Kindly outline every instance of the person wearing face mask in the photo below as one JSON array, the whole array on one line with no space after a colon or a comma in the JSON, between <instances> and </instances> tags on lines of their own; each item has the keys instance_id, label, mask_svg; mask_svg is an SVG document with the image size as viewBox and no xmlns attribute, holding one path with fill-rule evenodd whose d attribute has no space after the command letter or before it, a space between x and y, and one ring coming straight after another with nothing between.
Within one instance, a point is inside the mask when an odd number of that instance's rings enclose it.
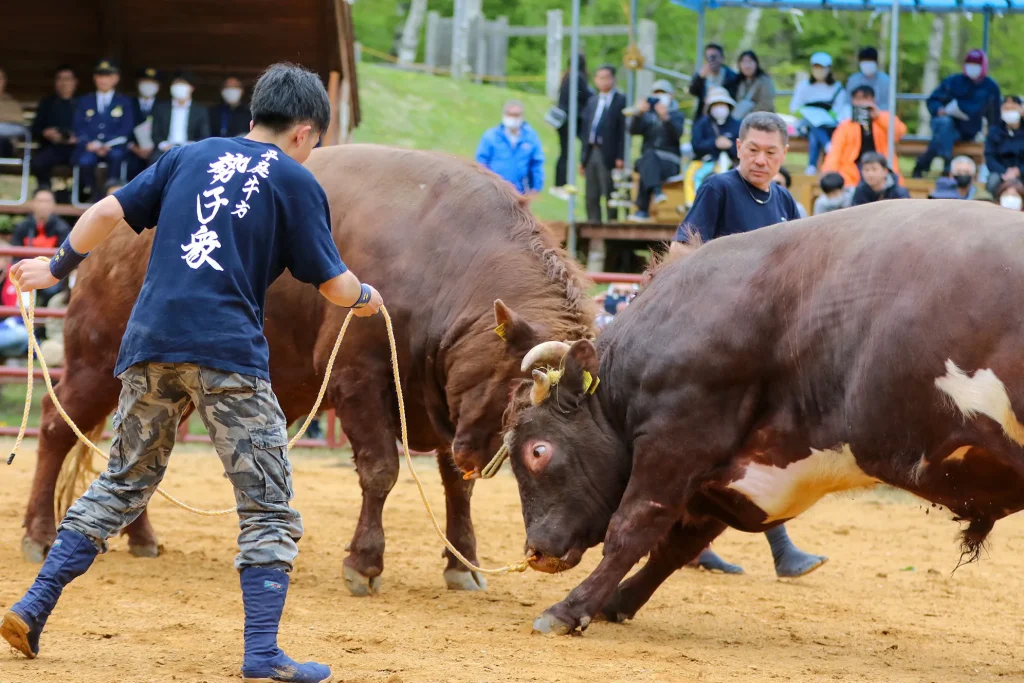
<instances>
[{"instance_id":1,"label":"person wearing face mask","mask_svg":"<svg viewBox=\"0 0 1024 683\"><path fill-rule=\"evenodd\" d=\"M850 76L846 84L846 91L852 94L858 87L867 86L871 88L875 94L875 107L880 111L889 111L889 96L890 80L888 75L878 70L878 53L875 47L864 47L858 52L859 71Z\"/></svg>"},{"instance_id":2,"label":"person wearing face mask","mask_svg":"<svg viewBox=\"0 0 1024 683\"><path fill-rule=\"evenodd\" d=\"M704 116L707 108L705 98L712 87L722 87L728 92L730 96L735 97L741 80L739 75L725 64L724 50L721 45L714 43L708 43L704 51L704 60L699 71L692 76L688 93L697 99L694 112L694 123Z\"/></svg>"},{"instance_id":3,"label":"person wearing face mask","mask_svg":"<svg viewBox=\"0 0 1024 683\"><path fill-rule=\"evenodd\" d=\"M867 154L875 152L884 154L888 149L888 133L890 125L895 126L894 134L896 143L900 141L907 131L906 125L890 112L880 111L875 103L875 93L869 85L860 85L852 93L852 118L839 124L832 136L832 145L821 167L822 172L837 172L842 175L847 187L856 187L861 180L861 170L862 158ZM896 183L903 186L903 180L898 171L898 164L893 164Z\"/></svg>"},{"instance_id":4,"label":"person wearing face mask","mask_svg":"<svg viewBox=\"0 0 1024 683\"><path fill-rule=\"evenodd\" d=\"M175 75L170 88L171 102L159 102L153 114L153 140L155 147L150 163L155 163L159 157L173 147L190 144L210 137L210 126L206 108L194 105L192 100L194 78L186 72L179 71Z\"/></svg>"},{"instance_id":5,"label":"person wearing face mask","mask_svg":"<svg viewBox=\"0 0 1024 683\"><path fill-rule=\"evenodd\" d=\"M929 171L933 160L938 157L944 161L943 175L949 175L955 142L972 141L981 133L985 119L991 128L997 125L1002 98L998 84L987 75L988 64L986 54L981 49L972 49L967 53L962 73L949 76L932 92L927 101L927 106L932 117L931 124L932 137L926 150L916 161L912 177L919 178Z\"/></svg>"},{"instance_id":6,"label":"person wearing face mask","mask_svg":"<svg viewBox=\"0 0 1024 683\"><path fill-rule=\"evenodd\" d=\"M247 135L249 131L251 116L248 104L243 101L244 88L240 79L234 76L229 76L224 80L221 92L223 102L210 108L209 113L209 119L214 137L234 137Z\"/></svg>"},{"instance_id":7,"label":"person wearing face mask","mask_svg":"<svg viewBox=\"0 0 1024 683\"><path fill-rule=\"evenodd\" d=\"M106 162L108 176L120 175L123 163L128 155L127 145L135 129L131 98L115 91L120 79L119 65L111 59L102 59L96 64L93 74L96 92L79 98L75 114L73 127L77 145L72 157L72 164L79 167L82 196L91 195L96 182L96 168L100 162Z\"/></svg>"},{"instance_id":8,"label":"person wearing face mask","mask_svg":"<svg viewBox=\"0 0 1024 683\"><path fill-rule=\"evenodd\" d=\"M935 199L953 199L972 200L976 198L977 191L974 184L977 172L976 164L970 157L961 155L953 159L951 163L951 176L944 176L937 179L935 189L928 197Z\"/></svg>"},{"instance_id":9,"label":"person wearing face mask","mask_svg":"<svg viewBox=\"0 0 1024 683\"><path fill-rule=\"evenodd\" d=\"M797 85L790 103L791 112L800 116L802 120L801 127L807 136L809 144L808 166L805 173L812 176L817 174L817 164L822 153L827 154L831 147L831 138L839 122L849 119L851 114L849 98L845 89L835 78L831 71L832 59L828 53L818 52L811 56L811 77Z\"/></svg>"},{"instance_id":10,"label":"person wearing face mask","mask_svg":"<svg viewBox=\"0 0 1024 683\"><path fill-rule=\"evenodd\" d=\"M999 124L990 126L986 139L985 152L986 165L989 171L986 188L994 197L998 188L1005 182L1021 178L1021 169L1024 164L1024 131L1021 127L1022 111L1022 98L1015 96L1009 96L1004 99L1001 109Z\"/></svg>"},{"instance_id":11,"label":"person wearing face mask","mask_svg":"<svg viewBox=\"0 0 1024 683\"><path fill-rule=\"evenodd\" d=\"M139 70L137 77L137 97L132 99L135 128L128 148L131 153L128 157L128 180L132 179L144 170L147 165L154 148L152 140L152 125L153 111L160 88L160 75L158 69L151 67L147 67Z\"/></svg>"},{"instance_id":12,"label":"person wearing face mask","mask_svg":"<svg viewBox=\"0 0 1024 683\"><path fill-rule=\"evenodd\" d=\"M712 88L706 98L706 115L693 124L691 143L695 159L716 162L722 153L728 154L733 166L738 162L738 153L736 142L739 134L740 122L733 118L731 114L736 104L734 100L724 88Z\"/></svg>"},{"instance_id":13,"label":"person wearing face mask","mask_svg":"<svg viewBox=\"0 0 1024 683\"><path fill-rule=\"evenodd\" d=\"M543 188L545 155L538 134L523 118L524 109L521 101L515 99L505 102L501 124L485 132L479 142L475 157L477 162L498 175L514 186L517 191L531 199Z\"/></svg>"},{"instance_id":14,"label":"person wearing face mask","mask_svg":"<svg viewBox=\"0 0 1024 683\"><path fill-rule=\"evenodd\" d=\"M638 195L635 200L637 210L627 219L636 222L650 221L649 211L652 200L656 205L667 199L662 190L662 182L681 172L680 139L684 129L684 116L673 96L674 88L668 80L660 79L653 83L651 96L636 103L634 107L629 130L631 135L643 136L641 154L634 167L639 175Z\"/></svg>"},{"instance_id":15,"label":"person wearing face mask","mask_svg":"<svg viewBox=\"0 0 1024 683\"><path fill-rule=\"evenodd\" d=\"M1018 177L1004 182L999 186L994 194L994 198L997 203L1004 208L1019 212L1024 210L1024 185Z\"/></svg>"}]
</instances>

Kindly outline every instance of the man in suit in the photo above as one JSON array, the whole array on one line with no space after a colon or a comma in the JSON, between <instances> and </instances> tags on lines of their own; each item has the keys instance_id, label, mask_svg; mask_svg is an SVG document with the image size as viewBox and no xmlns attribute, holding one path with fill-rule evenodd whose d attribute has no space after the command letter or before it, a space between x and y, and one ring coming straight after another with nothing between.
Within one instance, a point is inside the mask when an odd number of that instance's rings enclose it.
<instances>
[{"instance_id":1,"label":"man in suit","mask_svg":"<svg viewBox=\"0 0 1024 683\"><path fill-rule=\"evenodd\" d=\"M172 100L168 102L160 102L155 106L153 117L153 140L156 147L151 158L150 164L156 163L160 156L173 147L185 145L211 137L210 125L206 109L193 103L192 99L194 78L186 72L177 72L174 77L170 89Z\"/></svg>"},{"instance_id":2,"label":"man in suit","mask_svg":"<svg viewBox=\"0 0 1024 683\"><path fill-rule=\"evenodd\" d=\"M160 75L158 69L151 67L147 67L139 70L137 77L137 86L138 96L132 99L133 109L133 120L136 127L148 121L152 132L152 117L157 95L160 89ZM146 167L153 151L153 144L141 144L134 132L128 146L131 153L128 158L128 180L132 179L141 173ZM151 142L145 139L145 143Z\"/></svg>"},{"instance_id":3,"label":"man in suit","mask_svg":"<svg viewBox=\"0 0 1024 683\"><path fill-rule=\"evenodd\" d=\"M234 76L229 76L224 81L221 92L223 102L219 105L212 106L209 111L210 123L213 135L219 137L235 137L248 135L250 128L251 114L248 104L243 102L244 88L240 79Z\"/></svg>"},{"instance_id":4,"label":"man in suit","mask_svg":"<svg viewBox=\"0 0 1024 683\"><path fill-rule=\"evenodd\" d=\"M584 142L580 168L586 179L586 201L588 221L594 223L602 223L601 199L610 197L614 188L611 172L612 168L622 169L624 165L625 119L623 111L626 106L626 97L615 89L615 66L603 65L597 70L594 80L598 92L589 99L582 115L581 138ZM607 212L610 219L611 213L610 207Z\"/></svg>"},{"instance_id":5,"label":"man in suit","mask_svg":"<svg viewBox=\"0 0 1024 683\"><path fill-rule=\"evenodd\" d=\"M105 162L108 166L108 176L119 176L128 151L127 145L131 138L134 126L131 100L128 96L117 93L115 89L119 81L119 67L113 60L103 59L98 62L94 69L94 81L97 91L80 98L76 109L73 128L77 143L71 162L80 168L82 194L91 194L96 181L95 172L98 163Z\"/></svg>"},{"instance_id":6,"label":"man in suit","mask_svg":"<svg viewBox=\"0 0 1024 683\"><path fill-rule=\"evenodd\" d=\"M74 118L77 101L74 96L78 81L71 66L61 65L55 71L55 91L44 97L39 103L32 128L32 138L41 145L31 160L32 172L36 176L39 188L50 188L52 169L58 165L69 165L75 148L75 139L73 129Z\"/></svg>"}]
</instances>

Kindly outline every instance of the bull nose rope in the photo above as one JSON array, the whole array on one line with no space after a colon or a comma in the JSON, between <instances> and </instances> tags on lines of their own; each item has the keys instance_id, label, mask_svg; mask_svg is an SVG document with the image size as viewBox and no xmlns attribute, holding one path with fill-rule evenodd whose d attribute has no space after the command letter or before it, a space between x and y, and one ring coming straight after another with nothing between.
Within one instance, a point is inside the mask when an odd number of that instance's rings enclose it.
<instances>
[{"instance_id":1,"label":"bull nose rope","mask_svg":"<svg viewBox=\"0 0 1024 683\"><path fill-rule=\"evenodd\" d=\"M55 394L48 369L34 332L35 294L31 296L26 308L20 284L14 281L17 293L18 306L25 321L30 343L27 358L26 398L22 421L13 449L6 463L11 464L24 438L31 407L34 356L38 358L47 390L58 412L74 433L89 449L109 461L109 456L91 441L78 427L66 412ZM380 310L384 318L389 340L401 427L401 441L406 461L435 532L450 552L469 569L484 574L496 575L526 571L529 558L495 569L488 569L476 566L462 555L450 542L440 527L425 494L422 483L414 467L408 446L407 426L402 388L399 372L397 348L392 322L386 309L383 305ZM326 366L325 375L313 408L298 431L288 443L289 451L303 435L317 413L325 394L330 376L341 344L354 313L349 311L339 332ZM209 517L224 516L235 512L236 508L217 510L203 510L189 505L159 487L156 491L173 505L194 514ZM44 257L36 257L41 260L49 260Z\"/></svg>"}]
</instances>

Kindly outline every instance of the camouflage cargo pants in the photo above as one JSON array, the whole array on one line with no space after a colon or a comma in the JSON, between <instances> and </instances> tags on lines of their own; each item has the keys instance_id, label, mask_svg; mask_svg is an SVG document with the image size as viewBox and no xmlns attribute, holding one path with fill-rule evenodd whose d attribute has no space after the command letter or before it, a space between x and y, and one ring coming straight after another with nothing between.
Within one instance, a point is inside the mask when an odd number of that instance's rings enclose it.
<instances>
[{"instance_id":1,"label":"camouflage cargo pants","mask_svg":"<svg viewBox=\"0 0 1024 683\"><path fill-rule=\"evenodd\" d=\"M235 562L236 569L252 566L290 570L302 535L301 515L288 504L292 496L291 468L286 454L288 438L286 420L269 383L256 377L216 370L191 364L143 363L132 366L120 376L123 386L113 424L114 434L108 467L92 484L84 495L70 507L59 528L78 531L92 540L101 551L105 551L107 539L138 518L164 477L181 416L189 403L194 403L214 442L215 448L233 485L241 530L238 541L240 551Z\"/></svg>"}]
</instances>

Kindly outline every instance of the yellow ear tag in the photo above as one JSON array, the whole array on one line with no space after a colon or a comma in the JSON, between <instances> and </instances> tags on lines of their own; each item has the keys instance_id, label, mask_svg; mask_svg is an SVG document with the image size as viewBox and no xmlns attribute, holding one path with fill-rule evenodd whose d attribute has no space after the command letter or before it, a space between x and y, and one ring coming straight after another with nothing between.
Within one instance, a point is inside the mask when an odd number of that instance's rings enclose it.
<instances>
[{"instance_id":1,"label":"yellow ear tag","mask_svg":"<svg viewBox=\"0 0 1024 683\"><path fill-rule=\"evenodd\" d=\"M505 327L505 323L501 323L495 328L495 332L502 340L507 342Z\"/></svg>"},{"instance_id":2,"label":"yellow ear tag","mask_svg":"<svg viewBox=\"0 0 1024 683\"><path fill-rule=\"evenodd\" d=\"M600 380L599 378L595 378L587 371L583 371L583 387L585 392L592 395L596 390Z\"/></svg>"}]
</instances>

